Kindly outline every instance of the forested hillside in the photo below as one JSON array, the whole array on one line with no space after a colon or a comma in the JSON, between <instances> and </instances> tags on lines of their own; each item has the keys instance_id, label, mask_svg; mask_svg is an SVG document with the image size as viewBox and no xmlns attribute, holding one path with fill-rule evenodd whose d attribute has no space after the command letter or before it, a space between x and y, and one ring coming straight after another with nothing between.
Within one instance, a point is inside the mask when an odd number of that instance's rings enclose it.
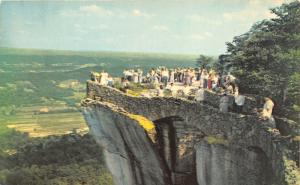
<instances>
[{"instance_id":1,"label":"forested hillside","mask_svg":"<svg viewBox=\"0 0 300 185\"><path fill-rule=\"evenodd\" d=\"M228 54L220 55L219 61L223 69L229 69L239 80L239 85L240 89L243 93L256 94L263 96L270 96L275 102L275 109L276 113L282 116L287 116L299 121L300 103L300 1L295 1L270 10L276 16L268 20L263 20L254 24L248 32L242 35L234 37L233 41L227 44L227 50Z\"/></svg>"},{"instance_id":2,"label":"forested hillside","mask_svg":"<svg viewBox=\"0 0 300 185\"><path fill-rule=\"evenodd\" d=\"M53 136L45 138L34 139L30 139L27 144L18 146L15 154L4 156L0 156L0 184L13 185L80 185L84 184L95 185L113 185L112 178L105 166L102 150L89 135L82 136L73 134L72 135L58 136Z\"/></svg>"}]
</instances>

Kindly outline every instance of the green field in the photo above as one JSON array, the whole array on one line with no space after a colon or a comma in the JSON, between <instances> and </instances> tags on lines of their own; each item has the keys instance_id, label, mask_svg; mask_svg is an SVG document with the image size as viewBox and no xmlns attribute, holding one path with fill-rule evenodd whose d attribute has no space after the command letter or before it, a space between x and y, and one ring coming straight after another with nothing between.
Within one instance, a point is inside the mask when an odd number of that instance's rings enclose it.
<instances>
[{"instance_id":1,"label":"green field","mask_svg":"<svg viewBox=\"0 0 300 185\"><path fill-rule=\"evenodd\" d=\"M103 70L107 71L114 76L122 75L123 68L141 68L146 71L154 67L162 66L173 67L194 67L197 56L189 55L182 55L151 53L100 52L84 52L64 51L46 50L20 49L0 48L0 144L1 152L8 151L12 151L17 144L26 142L29 137L41 137L51 135L59 135L69 133L74 130L86 132L87 128L83 118L80 112L80 101L85 97L85 82L89 77L90 71L98 71Z\"/></svg>"}]
</instances>

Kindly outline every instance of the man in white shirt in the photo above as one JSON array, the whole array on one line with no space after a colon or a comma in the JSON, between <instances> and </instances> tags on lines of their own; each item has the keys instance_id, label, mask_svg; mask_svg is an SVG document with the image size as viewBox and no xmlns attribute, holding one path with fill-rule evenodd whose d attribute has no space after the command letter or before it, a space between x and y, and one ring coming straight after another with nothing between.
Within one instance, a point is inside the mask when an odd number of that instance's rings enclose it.
<instances>
[{"instance_id":1,"label":"man in white shirt","mask_svg":"<svg viewBox=\"0 0 300 185\"><path fill-rule=\"evenodd\" d=\"M170 83L170 85L167 85L166 89L170 90L173 97L176 97L177 96L176 87L175 88L174 83Z\"/></svg>"},{"instance_id":2,"label":"man in white shirt","mask_svg":"<svg viewBox=\"0 0 300 185\"><path fill-rule=\"evenodd\" d=\"M236 112L240 114L241 113L242 113L244 102L245 104L245 96L244 96L240 94L236 95L235 96L235 100L236 108Z\"/></svg>"},{"instance_id":3,"label":"man in white shirt","mask_svg":"<svg viewBox=\"0 0 300 185\"><path fill-rule=\"evenodd\" d=\"M169 74L170 73L169 81L170 83L174 83L175 81L175 74L174 70L170 70Z\"/></svg>"},{"instance_id":4,"label":"man in white shirt","mask_svg":"<svg viewBox=\"0 0 300 185\"><path fill-rule=\"evenodd\" d=\"M107 73L103 71L100 73L100 83L99 81L100 85L107 85L108 83L108 73Z\"/></svg>"},{"instance_id":5,"label":"man in white shirt","mask_svg":"<svg viewBox=\"0 0 300 185\"><path fill-rule=\"evenodd\" d=\"M228 111L229 102L229 98L226 93L224 94L223 95L220 100L220 103L219 108L221 112L227 113Z\"/></svg>"},{"instance_id":6,"label":"man in white shirt","mask_svg":"<svg viewBox=\"0 0 300 185\"><path fill-rule=\"evenodd\" d=\"M143 79L143 71L140 69L138 69L138 82L141 83L142 83Z\"/></svg>"},{"instance_id":7,"label":"man in white shirt","mask_svg":"<svg viewBox=\"0 0 300 185\"><path fill-rule=\"evenodd\" d=\"M204 100L204 92L205 92L203 88L200 86L199 85L199 89L196 91L195 98L196 101L203 102Z\"/></svg>"},{"instance_id":8,"label":"man in white shirt","mask_svg":"<svg viewBox=\"0 0 300 185\"><path fill-rule=\"evenodd\" d=\"M132 75L132 79L134 83L138 83L139 81L139 75L137 70L134 70L133 74Z\"/></svg>"},{"instance_id":9,"label":"man in white shirt","mask_svg":"<svg viewBox=\"0 0 300 185\"><path fill-rule=\"evenodd\" d=\"M163 85L160 85L157 89L157 96L162 97L164 96L164 89Z\"/></svg>"}]
</instances>

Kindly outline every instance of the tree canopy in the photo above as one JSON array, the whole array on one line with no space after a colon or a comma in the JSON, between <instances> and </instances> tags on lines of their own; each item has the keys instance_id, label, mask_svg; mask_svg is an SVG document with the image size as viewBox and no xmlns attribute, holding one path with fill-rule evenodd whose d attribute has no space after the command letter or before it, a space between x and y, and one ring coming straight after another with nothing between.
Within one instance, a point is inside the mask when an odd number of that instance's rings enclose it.
<instances>
[{"instance_id":1,"label":"tree canopy","mask_svg":"<svg viewBox=\"0 0 300 185\"><path fill-rule=\"evenodd\" d=\"M197 61L197 66L203 69L206 68L211 68L214 62L214 61L213 57L202 55L201 55L197 58L196 63Z\"/></svg>"},{"instance_id":2,"label":"tree canopy","mask_svg":"<svg viewBox=\"0 0 300 185\"><path fill-rule=\"evenodd\" d=\"M300 34L300 1L295 1L288 4L284 4L279 7L270 10L275 16L274 18L261 21L253 25L251 29L246 33L242 35L234 37L233 41L227 44L227 54L219 56L219 62L226 70L230 69L235 76L239 79L239 87L245 92L271 97L275 102L277 113L292 113L296 116L300 109Z\"/></svg>"}]
</instances>

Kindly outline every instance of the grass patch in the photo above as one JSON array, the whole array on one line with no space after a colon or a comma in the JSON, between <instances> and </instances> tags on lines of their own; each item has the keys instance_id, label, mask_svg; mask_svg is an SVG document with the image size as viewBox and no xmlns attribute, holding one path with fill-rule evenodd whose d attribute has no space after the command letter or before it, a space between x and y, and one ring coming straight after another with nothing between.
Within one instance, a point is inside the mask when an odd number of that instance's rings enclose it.
<instances>
[{"instance_id":1,"label":"grass patch","mask_svg":"<svg viewBox=\"0 0 300 185\"><path fill-rule=\"evenodd\" d=\"M45 137L51 135L61 135L71 133L75 130L81 133L82 132L84 133L88 131L86 124L81 113L73 107L70 107L65 104L56 104L49 106L35 105L17 108L15 109L14 114L9 116L1 115L0 122L0 143L1 151L8 151L15 148L21 142L25 142L31 137ZM46 107L50 112L41 112L40 110Z\"/></svg>"}]
</instances>

